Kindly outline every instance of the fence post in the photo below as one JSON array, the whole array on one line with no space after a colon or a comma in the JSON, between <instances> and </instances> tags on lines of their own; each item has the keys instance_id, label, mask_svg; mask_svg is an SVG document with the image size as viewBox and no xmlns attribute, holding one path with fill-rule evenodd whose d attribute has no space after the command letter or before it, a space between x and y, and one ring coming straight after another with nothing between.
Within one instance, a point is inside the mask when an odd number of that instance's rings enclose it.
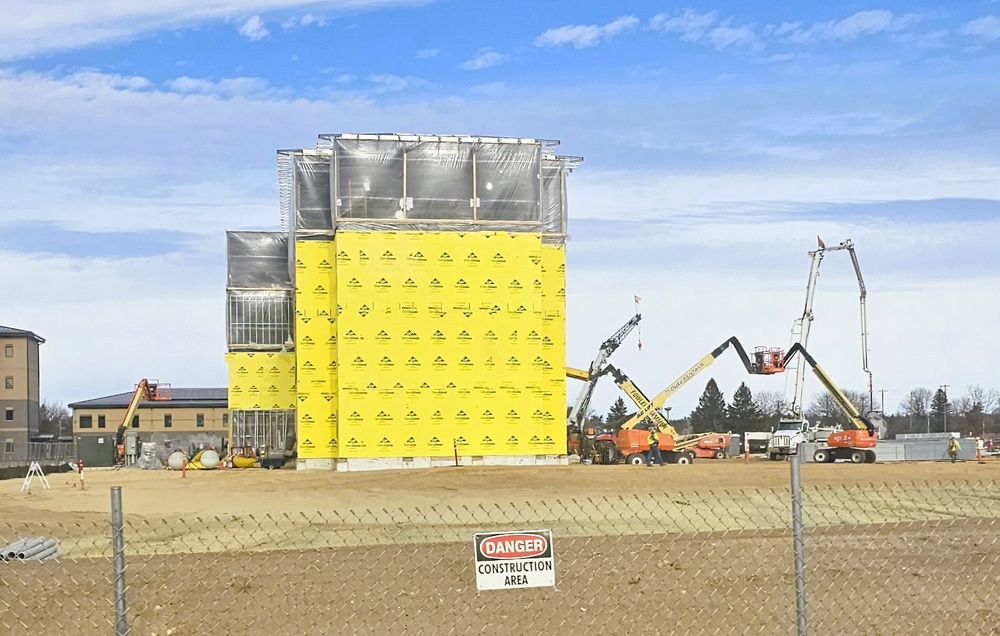
<instances>
[{"instance_id":1,"label":"fence post","mask_svg":"<svg viewBox=\"0 0 1000 636\"><path fill-rule=\"evenodd\" d=\"M805 567L800 475L800 459L797 450L790 455L793 528L793 547L795 578L797 629L798 636L807 636L807 630L805 580Z\"/></svg>"},{"instance_id":2,"label":"fence post","mask_svg":"<svg viewBox=\"0 0 1000 636\"><path fill-rule=\"evenodd\" d=\"M115 636L127 636L129 632L127 618L125 593L126 589L125 580L125 570L122 502L120 486L111 487L112 521L113 550L114 584L115 614L116 619L115 630Z\"/></svg>"}]
</instances>

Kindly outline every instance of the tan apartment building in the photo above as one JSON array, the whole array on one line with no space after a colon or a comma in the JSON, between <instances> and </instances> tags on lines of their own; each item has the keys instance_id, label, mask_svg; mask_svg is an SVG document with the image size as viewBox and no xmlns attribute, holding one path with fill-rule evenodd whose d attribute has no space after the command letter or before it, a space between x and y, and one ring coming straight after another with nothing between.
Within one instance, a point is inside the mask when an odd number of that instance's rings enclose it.
<instances>
[{"instance_id":1,"label":"tan apartment building","mask_svg":"<svg viewBox=\"0 0 1000 636\"><path fill-rule=\"evenodd\" d=\"M172 450L181 449L190 454L199 448L211 447L224 452L230 445L230 412L228 407L227 388L172 388L161 384L155 399L141 400L126 429L137 432L140 442L156 442L157 454L163 460ZM75 402L68 405L72 412L74 437L81 446L86 446L89 438L101 438L110 446L116 443L118 430L126 416L134 391Z\"/></svg>"},{"instance_id":2,"label":"tan apartment building","mask_svg":"<svg viewBox=\"0 0 1000 636\"><path fill-rule=\"evenodd\" d=\"M39 410L40 402L39 379L39 346L46 341L33 332L4 326L0 326L0 443L6 447L28 442L31 434L39 430Z\"/></svg>"}]
</instances>

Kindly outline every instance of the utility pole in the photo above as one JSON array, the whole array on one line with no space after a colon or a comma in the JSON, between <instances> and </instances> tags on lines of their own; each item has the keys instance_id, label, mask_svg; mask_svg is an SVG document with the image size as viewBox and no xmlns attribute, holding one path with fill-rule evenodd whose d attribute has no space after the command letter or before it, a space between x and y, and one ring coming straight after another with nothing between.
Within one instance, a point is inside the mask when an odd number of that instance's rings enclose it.
<instances>
[{"instance_id":1,"label":"utility pole","mask_svg":"<svg viewBox=\"0 0 1000 636\"><path fill-rule=\"evenodd\" d=\"M884 395L887 391L883 389L881 389L880 391L879 389L880 395L880 409L884 416L885 413L884 406Z\"/></svg>"},{"instance_id":2,"label":"utility pole","mask_svg":"<svg viewBox=\"0 0 1000 636\"><path fill-rule=\"evenodd\" d=\"M944 432L948 432L947 425L947 420L948 400L947 389L951 386L946 384L940 386L943 391L944 396L943 413L943 422Z\"/></svg>"}]
</instances>

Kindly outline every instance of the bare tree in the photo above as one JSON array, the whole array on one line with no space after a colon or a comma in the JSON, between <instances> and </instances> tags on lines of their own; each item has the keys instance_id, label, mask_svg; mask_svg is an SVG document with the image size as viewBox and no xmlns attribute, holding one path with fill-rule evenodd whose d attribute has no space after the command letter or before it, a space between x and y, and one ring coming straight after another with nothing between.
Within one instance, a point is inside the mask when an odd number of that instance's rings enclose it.
<instances>
[{"instance_id":1,"label":"bare tree","mask_svg":"<svg viewBox=\"0 0 1000 636\"><path fill-rule=\"evenodd\" d=\"M72 416L68 408L59 403L46 401L42 401L39 407L39 433L59 436L72 434Z\"/></svg>"},{"instance_id":2,"label":"bare tree","mask_svg":"<svg viewBox=\"0 0 1000 636\"><path fill-rule=\"evenodd\" d=\"M978 431L985 438L987 414L991 413L996 410L1000 397L996 390L986 390L977 384L968 386L966 394L954 402L956 412L965 418L965 426L971 431Z\"/></svg>"},{"instance_id":3,"label":"bare tree","mask_svg":"<svg viewBox=\"0 0 1000 636\"><path fill-rule=\"evenodd\" d=\"M907 416L908 420L908 425L907 430L921 430L923 424L929 425L928 415L933 394L931 390L924 388L915 388L909 392L899 406L899 414Z\"/></svg>"},{"instance_id":4,"label":"bare tree","mask_svg":"<svg viewBox=\"0 0 1000 636\"><path fill-rule=\"evenodd\" d=\"M806 412L813 424L820 423L824 426L831 426L835 425L850 426L850 420L837 399L827 391L822 392L814 394ZM861 391L844 388L843 393L861 415L865 415L868 410L868 393Z\"/></svg>"},{"instance_id":5,"label":"bare tree","mask_svg":"<svg viewBox=\"0 0 1000 636\"><path fill-rule=\"evenodd\" d=\"M781 416L783 405L783 396L781 392L775 391L761 391L753 394L753 401L758 410L766 416Z\"/></svg>"},{"instance_id":6,"label":"bare tree","mask_svg":"<svg viewBox=\"0 0 1000 636\"><path fill-rule=\"evenodd\" d=\"M762 430L766 430L776 425L782 414L784 400L781 392L775 391L762 391L753 394L753 402L757 409L762 415L763 419L762 424Z\"/></svg>"}]
</instances>

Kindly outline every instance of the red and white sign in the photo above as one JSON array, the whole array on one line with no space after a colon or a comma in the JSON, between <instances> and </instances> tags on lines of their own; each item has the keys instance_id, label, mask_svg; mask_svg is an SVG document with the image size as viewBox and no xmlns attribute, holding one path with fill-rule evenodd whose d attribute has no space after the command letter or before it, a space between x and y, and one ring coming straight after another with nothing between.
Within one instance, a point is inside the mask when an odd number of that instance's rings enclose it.
<instances>
[{"instance_id":1,"label":"red and white sign","mask_svg":"<svg viewBox=\"0 0 1000 636\"><path fill-rule=\"evenodd\" d=\"M506 589L536 587L555 587L554 558L551 530L542 531L524 531L493 533L478 533L474 535L477 590L494 589Z\"/></svg>"}]
</instances>

